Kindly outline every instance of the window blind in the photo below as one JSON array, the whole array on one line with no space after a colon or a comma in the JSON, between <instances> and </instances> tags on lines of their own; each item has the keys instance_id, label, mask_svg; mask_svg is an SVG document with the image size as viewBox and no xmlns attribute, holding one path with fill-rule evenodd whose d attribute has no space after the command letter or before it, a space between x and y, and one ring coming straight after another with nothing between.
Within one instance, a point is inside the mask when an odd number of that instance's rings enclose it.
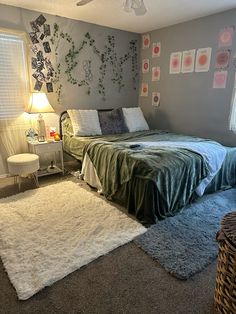
<instances>
[{"instance_id":1,"label":"window blind","mask_svg":"<svg viewBox=\"0 0 236 314\"><path fill-rule=\"evenodd\" d=\"M25 49L25 45L23 37L15 35L0 33L0 120L6 120L15 118L19 116L24 110L25 105L27 100L28 92L27 66L26 62Z\"/></svg>"}]
</instances>

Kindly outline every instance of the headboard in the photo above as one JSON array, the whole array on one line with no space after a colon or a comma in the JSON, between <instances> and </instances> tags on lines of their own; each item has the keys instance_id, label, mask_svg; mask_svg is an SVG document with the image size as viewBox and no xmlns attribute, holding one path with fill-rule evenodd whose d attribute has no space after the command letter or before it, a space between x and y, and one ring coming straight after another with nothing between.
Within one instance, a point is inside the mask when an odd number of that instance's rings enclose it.
<instances>
[{"instance_id":1,"label":"headboard","mask_svg":"<svg viewBox=\"0 0 236 314\"><path fill-rule=\"evenodd\" d=\"M63 139L63 131L62 124L65 119L69 117L68 113L67 111L63 111L60 115L59 126L60 138ZM114 109L97 109L97 111L111 111Z\"/></svg>"}]
</instances>

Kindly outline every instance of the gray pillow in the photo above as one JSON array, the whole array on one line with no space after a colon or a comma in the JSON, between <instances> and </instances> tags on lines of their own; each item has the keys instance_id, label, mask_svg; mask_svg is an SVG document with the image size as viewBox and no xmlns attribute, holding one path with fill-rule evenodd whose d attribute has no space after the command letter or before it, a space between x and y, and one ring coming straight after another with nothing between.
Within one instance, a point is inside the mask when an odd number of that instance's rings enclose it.
<instances>
[{"instance_id":1,"label":"gray pillow","mask_svg":"<svg viewBox=\"0 0 236 314\"><path fill-rule=\"evenodd\" d=\"M114 109L111 111L98 111L98 114L100 123L101 131L102 129L102 134L113 134L124 133L128 133L129 131L126 125L123 113L122 108L117 108L119 109Z\"/></svg>"}]
</instances>

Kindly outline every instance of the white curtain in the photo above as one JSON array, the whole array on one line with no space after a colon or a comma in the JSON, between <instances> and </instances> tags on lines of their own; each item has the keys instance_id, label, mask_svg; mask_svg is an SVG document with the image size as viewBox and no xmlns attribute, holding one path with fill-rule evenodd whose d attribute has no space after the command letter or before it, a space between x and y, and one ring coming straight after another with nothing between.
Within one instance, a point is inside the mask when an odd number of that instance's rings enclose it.
<instances>
[{"instance_id":1,"label":"white curtain","mask_svg":"<svg viewBox=\"0 0 236 314\"><path fill-rule=\"evenodd\" d=\"M26 39L23 33L13 33L10 31L0 30L0 175L8 173L7 164L6 160L8 156L27 151L27 144L25 134L26 129L30 128L30 120L27 119L24 113L24 107L28 104L29 90L27 64L27 58Z\"/></svg>"}]
</instances>

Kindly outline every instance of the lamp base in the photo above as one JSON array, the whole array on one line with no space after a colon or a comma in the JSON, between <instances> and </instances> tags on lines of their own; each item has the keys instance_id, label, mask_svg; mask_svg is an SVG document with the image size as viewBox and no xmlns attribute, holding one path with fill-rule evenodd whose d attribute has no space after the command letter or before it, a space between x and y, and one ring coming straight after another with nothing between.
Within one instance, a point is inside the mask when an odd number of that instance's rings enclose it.
<instances>
[{"instance_id":1,"label":"lamp base","mask_svg":"<svg viewBox=\"0 0 236 314\"><path fill-rule=\"evenodd\" d=\"M39 114L37 122L38 128L38 141L40 142L44 142L46 139L46 132L45 123L41 114Z\"/></svg>"}]
</instances>

